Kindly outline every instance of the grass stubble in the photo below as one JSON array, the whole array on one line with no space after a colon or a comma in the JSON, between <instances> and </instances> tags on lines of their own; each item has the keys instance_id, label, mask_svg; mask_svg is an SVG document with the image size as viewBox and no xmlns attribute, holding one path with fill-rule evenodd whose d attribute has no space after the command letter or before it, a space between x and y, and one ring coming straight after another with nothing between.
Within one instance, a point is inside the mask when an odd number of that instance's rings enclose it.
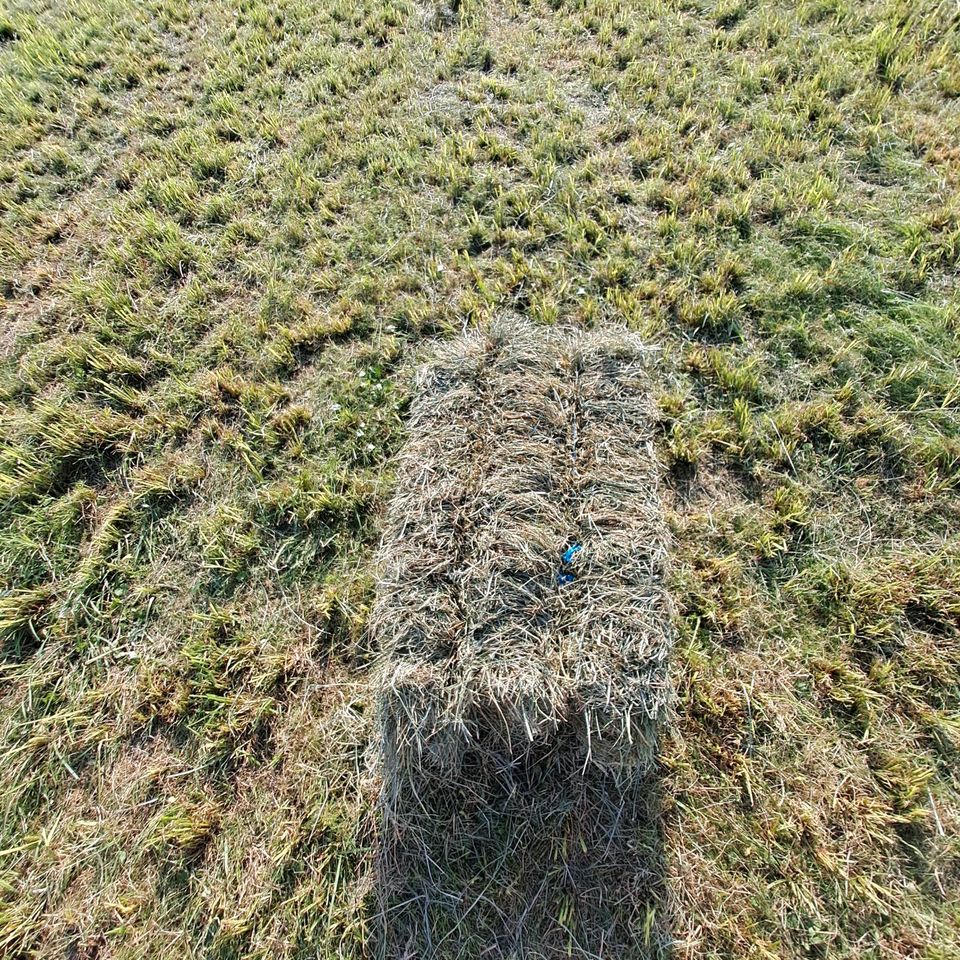
<instances>
[{"instance_id":1,"label":"grass stubble","mask_svg":"<svg viewBox=\"0 0 960 960\"><path fill-rule=\"evenodd\" d=\"M649 930L668 929L676 957L955 957L960 951L957 751L960 747L958 332L960 42L955 5L927 2L637 0L428 7L398 0L237 2L14 0L0 7L0 350L0 627L4 641L0 706L0 954L16 957L346 957L370 953L377 903L372 856L377 832L370 632L375 552L411 387L403 372L424 347L509 312L541 326L627 327L660 350L652 388L673 554L675 726L657 756L665 917L646 917Z\"/></svg>"}]
</instances>

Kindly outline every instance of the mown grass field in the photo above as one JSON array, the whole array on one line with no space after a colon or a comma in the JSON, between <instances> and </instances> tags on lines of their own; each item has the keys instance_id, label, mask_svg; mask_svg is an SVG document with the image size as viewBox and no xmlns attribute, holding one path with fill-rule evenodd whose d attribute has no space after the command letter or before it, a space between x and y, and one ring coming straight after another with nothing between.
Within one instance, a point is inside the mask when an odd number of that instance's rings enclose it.
<instances>
[{"instance_id":1,"label":"mown grass field","mask_svg":"<svg viewBox=\"0 0 960 960\"><path fill-rule=\"evenodd\" d=\"M376 831L367 619L373 588L371 561L410 393L407 372L430 342L505 312L548 323L627 324L662 348L657 394L677 611L676 724L660 759L667 897L648 906L647 924L667 923L677 958L957 958L960 954L960 17L954 0L743 2L700 0L457 0L449 7L403 0L5 0L0 7L0 586L0 956L277 958L369 956L375 931L371 860Z\"/></svg>"}]
</instances>

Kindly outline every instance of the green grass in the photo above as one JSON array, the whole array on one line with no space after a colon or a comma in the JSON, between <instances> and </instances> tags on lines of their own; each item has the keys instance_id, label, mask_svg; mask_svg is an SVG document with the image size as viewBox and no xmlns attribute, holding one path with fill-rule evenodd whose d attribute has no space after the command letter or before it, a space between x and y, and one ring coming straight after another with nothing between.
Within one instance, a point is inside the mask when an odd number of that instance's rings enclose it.
<instances>
[{"instance_id":1,"label":"green grass","mask_svg":"<svg viewBox=\"0 0 960 960\"><path fill-rule=\"evenodd\" d=\"M428 340L508 310L545 322L626 323L663 348L657 385L677 602L677 727L662 756L665 856L676 957L948 958L960 955L960 386L960 21L949 2L575 0L419 5L407 0L98 0L11 0L0 8L0 645L0 954L12 957L347 957L367 954L372 930L369 644L363 628L372 593L370 562L409 394L405 370Z\"/></svg>"}]
</instances>

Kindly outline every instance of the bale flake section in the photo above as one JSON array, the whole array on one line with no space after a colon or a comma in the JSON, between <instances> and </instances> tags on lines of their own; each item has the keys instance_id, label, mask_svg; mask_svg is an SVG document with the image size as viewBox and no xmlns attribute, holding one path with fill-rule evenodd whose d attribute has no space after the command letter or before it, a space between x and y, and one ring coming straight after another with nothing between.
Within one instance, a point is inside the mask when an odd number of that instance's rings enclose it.
<instances>
[{"instance_id":1,"label":"bale flake section","mask_svg":"<svg viewBox=\"0 0 960 960\"><path fill-rule=\"evenodd\" d=\"M631 777L647 772L656 748L656 728L668 704L669 606L663 583L666 543L652 442L652 414L645 372L651 351L629 333L562 333L506 322L487 331L474 331L448 345L419 374L409 427L411 436L399 460L397 491L389 511L380 560L381 579L371 626L381 647L380 700L388 806L402 783L459 774L465 753L481 746L517 759L562 728L566 739L573 730L582 743L584 762Z\"/></svg>"}]
</instances>

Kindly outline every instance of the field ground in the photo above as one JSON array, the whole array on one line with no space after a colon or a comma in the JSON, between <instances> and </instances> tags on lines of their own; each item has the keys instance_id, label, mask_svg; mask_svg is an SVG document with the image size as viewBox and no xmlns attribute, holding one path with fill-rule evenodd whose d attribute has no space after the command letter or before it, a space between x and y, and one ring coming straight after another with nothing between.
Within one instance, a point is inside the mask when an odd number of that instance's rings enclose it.
<instances>
[{"instance_id":1,"label":"field ground","mask_svg":"<svg viewBox=\"0 0 960 960\"><path fill-rule=\"evenodd\" d=\"M534 0L433 6L408 0L5 0L0 6L0 431L0 955L7 957L363 957L373 935L370 647L364 627L373 592L371 564L409 395L407 371L430 341L508 311L542 323L627 324L662 349L656 395L674 553L676 723L659 763L666 893L644 922L669 926L676 958L955 958L960 956L960 165L960 23L954 1Z\"/></svg>"}]
</instances>

